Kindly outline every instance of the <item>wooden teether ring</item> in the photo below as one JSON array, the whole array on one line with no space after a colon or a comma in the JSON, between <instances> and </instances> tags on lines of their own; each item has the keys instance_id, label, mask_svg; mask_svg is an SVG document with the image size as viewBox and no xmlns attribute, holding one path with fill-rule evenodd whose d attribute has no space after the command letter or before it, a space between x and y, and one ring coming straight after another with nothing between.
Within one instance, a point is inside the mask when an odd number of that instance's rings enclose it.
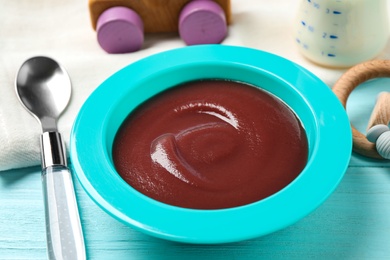
<instances>
[{"instance_id":1,"label":"wooden teether ring","mask_svg":"<svg viewBox=\"0 0 390 260\"><path fill-rule=\"evenodd\" d=\"M340 77L333 87L334 92L341 102L345 109L346 108L347 100L353 90L362 83L374 78L385 77L390 77L390 60L373 60L359 64L351 68ZM390 120L390 94L386 93L380 95L377 103L372 113L369 121L368 128L378 124L382 124L387 125ZM353 139L353 151L367 157L382 159L384 158L377 152L375 144L368 141L365 135L360 132L351 124Z\"/></svg>"}]
</instances>

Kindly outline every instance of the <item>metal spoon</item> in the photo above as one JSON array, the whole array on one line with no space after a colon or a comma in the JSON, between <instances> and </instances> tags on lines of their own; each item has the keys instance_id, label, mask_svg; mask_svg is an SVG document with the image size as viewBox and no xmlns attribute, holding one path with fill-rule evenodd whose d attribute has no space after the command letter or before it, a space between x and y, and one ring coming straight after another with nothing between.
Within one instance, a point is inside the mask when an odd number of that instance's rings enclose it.
<instances>
[{"instance_id":1,"label":"metal spoon","mask_svg":"<svg viewBox=\"0 0 390 260\"><path fill-rule=\"evenodd\" d=\"M86 259L85 247L75 195L71 174L67 166L65 149L60 135L57 131L57 119L66 107L69 101L71 94L71 83L68 75L64 69L55 61L46 57L33 57L23 63L17 74L16 81L16 91L20 101L27 110L40 122L42 129L41 141L42 163L42 180L46 220L47 250L49 259L70 259L75 260L82 259Z\"/></svg>"}]
</instances>

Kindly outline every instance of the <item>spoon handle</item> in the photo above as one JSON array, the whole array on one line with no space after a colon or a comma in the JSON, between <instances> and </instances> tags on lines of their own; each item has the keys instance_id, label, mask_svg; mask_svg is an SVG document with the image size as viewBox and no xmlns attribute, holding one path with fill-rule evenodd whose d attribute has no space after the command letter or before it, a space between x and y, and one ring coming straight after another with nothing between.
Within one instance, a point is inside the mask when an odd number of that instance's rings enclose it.
<instances>
[{"instance_id":1,"label":"spoon handle","mask_svg":"<svg viewBox=\"0 0 390 260\"><path fill-rule=\"evenodd\" d=\"M69 170L66 166L60 165L53 166L49 166L42 171L42 178L45 207L47 242L47 246L49 259L68 259L77 260L86 259L84 243L80 221L73 185L72 178Z\"/></svg>"},{"instance_id":2,"label":"spoon handle","mask_svg":"<svg viewBox=\"0 0 390 260\"><path fill-rule=\"evenodd\" d=\"M64 147L60 133L54 131L52 132L44 132L41 136L42 160L42 178L45 212L48 256L50 260L54 259L69 260L84 260L86 257L84 242L78 210L71 173L66 165L66 156Z\"/></svg>"}]
</instances>

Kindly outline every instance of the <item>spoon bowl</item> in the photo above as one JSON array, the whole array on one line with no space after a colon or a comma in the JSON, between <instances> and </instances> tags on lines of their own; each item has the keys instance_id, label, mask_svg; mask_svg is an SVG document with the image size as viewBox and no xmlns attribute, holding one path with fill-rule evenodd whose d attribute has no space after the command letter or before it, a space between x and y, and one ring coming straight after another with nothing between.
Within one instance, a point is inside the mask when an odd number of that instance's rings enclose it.
<instances>
[{"instance_id":1,"label":"spoon bowl","mask_svg":"<svg viewBox=\"0 0 390 260\"><path fill-rule=\"evenodd\" d=\"M57 119L65 109L67 106L71 96L71 82L69 77L64 68L51 58L39 56L31 58L24 62L19 70L16 80L16 90L19 98L24 107L39 121L40 121L43 129L48 131L56 129L56 123Z\"/></svg>"}]
</instances>

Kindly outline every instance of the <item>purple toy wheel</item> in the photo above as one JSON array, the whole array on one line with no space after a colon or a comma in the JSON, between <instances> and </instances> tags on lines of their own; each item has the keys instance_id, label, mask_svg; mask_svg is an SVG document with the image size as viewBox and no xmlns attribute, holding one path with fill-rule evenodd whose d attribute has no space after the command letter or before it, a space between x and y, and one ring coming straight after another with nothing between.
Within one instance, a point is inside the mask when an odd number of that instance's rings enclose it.
<instances>
[{"instance_id":1,"label":"purple toy wheel","mask_svg":"<svg viewBox=\"0 0 390 260\"><path fill-rule=\"evenodd\" d=\"M108 53L122 53L133 52L141 49L144 40L143 25L142 19L140 17L136 12L126 7L119 6L117 7L113 7L106 10L99 16L97 23L97 39L101 47Z\"/></svg>"},{"instance_id":2,"label":"purple toy wheel","mask_svg":"<svg viewBox=\"0 0 390 260\"><path fill-rule=\"evenodd\" d=\"M209 0L194 0L186 5L180 13L179 24L179 32L181 37L187 45L206 44L212 44L219 43L227 36L227 25L224 10L216 2Z\"/></svg>"}]
</instances>

